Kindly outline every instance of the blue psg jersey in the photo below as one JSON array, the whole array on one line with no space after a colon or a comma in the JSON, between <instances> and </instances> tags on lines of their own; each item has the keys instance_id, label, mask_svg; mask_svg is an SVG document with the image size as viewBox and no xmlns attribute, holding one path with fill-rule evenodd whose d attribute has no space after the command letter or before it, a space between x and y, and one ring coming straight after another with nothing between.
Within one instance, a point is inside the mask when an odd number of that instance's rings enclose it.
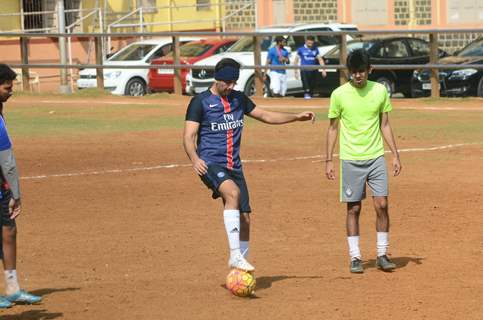
<instances>
[{"instance_id":1,"label":"blue psg jersey","mask_svg":"<svg viewBox=\"0 0 483 320\"><path fill-rule=\"evenodd\" d=\"M234 90L226 97L214 95L209 89L193 98L188 107L186 115L186 120L192 121L200 123L198 134L197 149L197 153L199 157L209 164L216 164L221 165L231 170L241 170L240 149L241 139L244 122L244 115L253 111L255 104L244 93Z\"/></svg>"},{"instance_id":2,"label":"blue psg jersey","mask_svg":"<svg viewBox=\"0 0 483 320\"><path fill-rule=\"evenodd\" d=\"M318 48L317 47L309 48L305 45L303 46L298 48L297 53L300 57L301 59L301 65L318 65L319 63L317 59L316 59L319 54Z\"/></svg>"}]
</instances>

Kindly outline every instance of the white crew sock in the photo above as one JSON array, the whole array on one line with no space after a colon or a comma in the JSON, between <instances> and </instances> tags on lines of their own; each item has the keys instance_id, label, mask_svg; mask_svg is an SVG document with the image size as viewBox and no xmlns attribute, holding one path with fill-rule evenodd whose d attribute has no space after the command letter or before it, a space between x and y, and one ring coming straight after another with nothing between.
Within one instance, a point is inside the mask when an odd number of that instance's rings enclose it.
<instances>
[{"instance_id":1,"label":"white crew sock","mask_svg":"<svg viewBox=\"0 0 483 320\"><path fill-rule=\"evenodd\" d=\"M361 255L359 247L359 236L349 236L347 237L349 248L349 252L351 259L351 260L360 259L361 259Z\"/></svg>"},{"instance_id":2,"label":"white crew sock","mask_svg":"<svg viewBox=\"0 0 483 320\"><path fill-rule=\"evenodd\" d=\"M20 289L18 281L17 276L16 270L8 270L4 271L5 276L6 288L6 293L7 295L11 295L19 291Z\"/></svg>"},{"instance_id":3,"label":"white crew sock","mask_svg":"<svg viewBox=\"0 0 483 320\"><path fill-rule=\"evenodd\" d=\"M377 232L377 254L378 258L380 256L386 255L388 247L389 247L389 233L387 232Z\"/></svg>"},{"instance_id":4,"label":"white crew sock","mask_svg":"<svg viewBox=\"0 0 483 320\"><path fill-rule=\"evenodd\" d=\"M240 232L240 214L239 210L235 210L224 210L224 219L225 229L227 234L230 251L230 258L237 254L240 254L240 242L239 238Z\"/></svg>"},{"instance_id":5,"label":"white crew sock","mask_svg":"<svg viewBox=\"0 0 483 320\"><path fill-rule=\"evenodd\" d=\"M249 241L244 241L240 240L240 250L245 259L249 258L248 257L249 251Z\"/></svg>"}]
</instances>

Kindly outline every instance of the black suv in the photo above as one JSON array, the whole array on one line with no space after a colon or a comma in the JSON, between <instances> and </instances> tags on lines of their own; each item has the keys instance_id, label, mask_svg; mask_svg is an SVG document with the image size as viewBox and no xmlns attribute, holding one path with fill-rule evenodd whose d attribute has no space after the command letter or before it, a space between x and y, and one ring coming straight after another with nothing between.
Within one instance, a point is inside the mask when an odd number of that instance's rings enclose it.
<instances>
[{"instance_id":1,"label":"black suv","mask_svg":"<svg viewBox=\"0 0 483 320\"><path fill-rule=\"evenodd\" d=\"M390 37L386 38L379 38L354 40L347 43L347 49L348 53L356 49L365 49L368 53L370 57L372 65L411 64L418 65L422 65L429 62L429 43L423 39L408 37ZM374 69L368 79L383 84L391 95L397 92L401 92L407 97L413 97L413 92L411 87L413 72L418 66L409 70L402 70L392 69L386 70ZM333 90L339 86L339 71L336 69L327 69L327 77L322 79L319 87L319 91L324 94L330 94ZM324 60L327 65L335 65L339 64L339 46L324 55ZM447 56L446 52L439 50L439 57Z\"/></svg>"},{"instance_id":2,"label":"black suv","mask_svg":"<svg viewBox=\"0 0 483 320\"><path fill-rule=\"evenodd\" d=\"M460 64L462 69L444 69L439 71L440 89L441 96L474 96L483 97L483 70L479 69L464 67L470 64L483 65L483 37L472 42L458 52L455 56L445 57L438 62L441 64ZM429 96L431 92L430 71L426 70L420 71L416 70L413 75L413 94L419 96Z\"/></svg>"}]
</instances>

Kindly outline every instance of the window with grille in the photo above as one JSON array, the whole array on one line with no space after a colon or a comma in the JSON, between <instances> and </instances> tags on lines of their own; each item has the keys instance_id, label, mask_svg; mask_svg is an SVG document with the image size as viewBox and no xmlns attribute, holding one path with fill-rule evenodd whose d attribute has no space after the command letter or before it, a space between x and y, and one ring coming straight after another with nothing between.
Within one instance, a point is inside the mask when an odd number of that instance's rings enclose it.
<instances>
[{"instance_id":1,"label":"window with grille","mask_svg":"<svg viewBox=\"0 0 483 320\"><path fill-rule=\"evenodd\" d=\"M196 0L197 9L198 11L203 10L210 10L211 8L211 0Z\"/></svg>"},{"instance_id":2,"label":"window with grille","mask_svg":"<svg viewBox=\"0 0 483 320\"><path fill-rule=\"evenodd\" d=\"M41 1L31 0L23 0L23 10L25 14L24 17L24 27L25 31L34 30L40 31L44 26L42 14L31 14L29 13L40 12L42 11L42 5Z\"/></svg>"}]
</instances>

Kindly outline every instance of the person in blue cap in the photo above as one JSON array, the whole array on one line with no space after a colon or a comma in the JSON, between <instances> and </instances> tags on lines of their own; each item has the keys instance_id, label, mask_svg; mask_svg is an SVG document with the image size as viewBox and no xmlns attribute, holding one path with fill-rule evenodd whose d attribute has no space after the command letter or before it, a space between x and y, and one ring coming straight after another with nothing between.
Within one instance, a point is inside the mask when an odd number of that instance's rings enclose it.
<instances>
[{"instance_id":1,"label":"person in blue cap","mask_svg":"<svg viewBox=\"0 0 483 320\"><path fill-rule=\"evenodd\" d=\"M253 272L254 268L247 260L249 245L250 215L249 192L244 176L240 156L240 146L245 115L268 124L283 124L298 121L315 121L315 116L314 112L288 113L269 111L256 107L255 103L243 93L233 89L239 77L240 64L233 59L225 58L218 62L215 68L215 82L208 90L192 98L187 108L183 142L184 148L192 164L194 170L208 188L212 190L214 199L221 197L223 201L223 211L224 221L230 252L229 267Z\"/></svg>"},{"instance_id":2,"label":"person in blue cap","mask_svg":"<svg viewBox=\"0 0 483 320\"><path fill-rule=\"evenodd\" d=\"M4 64L0 64L0 171L0 222L2 245L0 245L0 257L3 262L6 286L6 296L0 296L0 308L6 308L10 307L15 303L26 303L30 304L40 302L42 298L26 292L20 289L16 268L16 257L17 247L16 243L17 231L16 220L21 212L21 197L19 185L19 177L13 152L10 138L8 134L3 114L3 103L7 101L13 94L13 82L16 78L16 73L8 66Z\"/></svg>"}]
</instances>

